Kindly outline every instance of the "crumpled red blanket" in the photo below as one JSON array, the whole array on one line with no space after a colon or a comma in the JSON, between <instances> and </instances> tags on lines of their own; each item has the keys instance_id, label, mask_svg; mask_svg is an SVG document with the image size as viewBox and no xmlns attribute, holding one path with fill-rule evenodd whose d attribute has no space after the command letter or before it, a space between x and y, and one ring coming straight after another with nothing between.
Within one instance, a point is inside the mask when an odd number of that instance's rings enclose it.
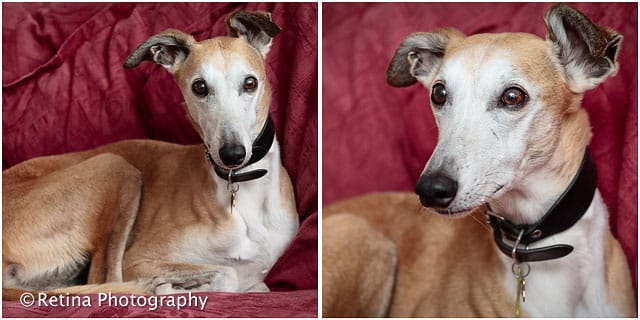
<instances>
[{"instance_id":1,"label":"crumpled red blanket","mask_svg":"<svg viewBox=\"0 0 640 320\"><path fill-rule=\"evenodd\" d=\"M457 28L467 35L486 32L529 32L542 37L546 35L543 16L550 4L546 3L401 3L350 4L324 3L323 11L323 205L356 195L376 191L401 190L411 191L437 141L437 130L430 110L428 93L420 85L399 89L386 84L386 67L403 38L415 31L427 31L448 26ZM637 3L574 3L573 5L599 24L613 28L625 37L619 56L620 69L617 75L585 95L583 105L589 113L594 135L589 149L598 169L598 185L610 213L611 228L626 253L637 289L637 172L638 64Z\"/></svg>"},{"instance_id":2,"label":"crumpled red blanket","mask_svg":"<svg viewBox=\"0 0 640 320\"><path fill-rule=\"evenodd\" d=\"M273 20L284 30L275 39L267 60L268 75L273 91L271 113L281 147L284 166L291 176L295 191L301 226L296 238L268 275L266 282L274 292L263 294L208 293L209 303L204 311L164 308L152 313L146 308L22 307L18 302L3 302L4 317L141 316L266 317L317 317L317 25L317 4L313 3L140 3L98 3L92 4L70 3L3 3L3 63L2 67L3 105L3 169L30 158L87 149L124 139L147 138L187 144L201 142L192 128L181 105L183 98L173 79L162 67L148 63L127 71L122 66L127 55L147 38L168 28L176 28L191 34L198 40L226 34L225 16L236 10L265 10L273 13Z\"/></svg>"}]
</instances>

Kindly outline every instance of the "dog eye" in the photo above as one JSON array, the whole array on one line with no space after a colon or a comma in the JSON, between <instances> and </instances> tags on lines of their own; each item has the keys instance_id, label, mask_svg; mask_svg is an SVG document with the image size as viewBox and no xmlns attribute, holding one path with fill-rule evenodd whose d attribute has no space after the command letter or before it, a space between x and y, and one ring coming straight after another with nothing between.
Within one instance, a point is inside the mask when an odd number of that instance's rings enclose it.
<instances>
[{"instance_id":1,"label":"dog eye","mask_svg":"<svg viewBox=\"0 0 640 320\"><path fill-rule=\"evenodd\" d=\"M244 81L243 86L244 91L248 92L252 92L253 91L257 88L258 84L258 80L255 77L251 76L247 76Z\"/></svg>"},{"instance_id":2,"label":"dog eye","mask_svg":"<svg viewBox=\"0 0 640 320\"><path fill-rule=\"evenodd\" d=\"M208 93L208 88L204 80L200 79L194 81L191 88L192 88L192 92L196 95L200 97L205 97Z\"/></svg>"},{"instance_id":3,"label":"dog eye","mask_svg":"<svg viewBox=\"0 0 640 320\"><path fill-rule=\"evenodd\" d=\"M445 103L446 101L447 95L447 91L444 85L439 83L434 85L431 91L431 99L433 103L437 105L441 105Z\"/></svg>"},{"instance_id":4,"label":"dog eye","mask_svg":"<svg viewBox=\"0 0 640 320\"><path fill-rule=\"evenodd\" d=\"M518 107L523 105L527 98L527 94L521 89L514 87L506 89L500 99L502 104L507 107Z\"/></svg>"}]
</instances>

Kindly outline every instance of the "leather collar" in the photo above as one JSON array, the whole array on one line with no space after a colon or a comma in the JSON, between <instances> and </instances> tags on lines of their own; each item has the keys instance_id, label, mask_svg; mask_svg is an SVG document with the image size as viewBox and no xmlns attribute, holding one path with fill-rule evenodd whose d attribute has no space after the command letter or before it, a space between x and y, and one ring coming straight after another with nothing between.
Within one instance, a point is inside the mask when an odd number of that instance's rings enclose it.
<instances>
[{"instance_id":1,"label":"leather collar","mask_svg":"<svg viewBox=\"0 0 640 320\"><path fill-rule=\"evenodd\" d=\"M205 154L217 175L224 180L229 180L233 183L238 182L242 182L260 178L268 172L266 169L258 169L240 173L235 172L261 160L269 151L273 143L275 136L275 130L273 122L269 114L268 114L264 125L261 131L254 141L252 147L252 155L249 161L242 167L232 170L230 176L230 170L218 166L213 159L207 146L205 144Z\"/></svg>"},{"instance_id":2,"label":"leather collar","mask_svg":"<svg viewBox=\"0 0 640 320\"><path fill-rule=\"evenodd\" d=\"M597 187L597 175L595 166L588 152L585 151L581 166L573 180L569 186L549 210L536 224L515 224L492 212L489 206L487 214L494 233L494 239L499 249L508 256L512 258L513 246L504 242L504 238L515 242L522 232L520 243L526 248L515 250L515 258L517 262L540 261L555 259L566 256L573 251L573 247L565 244L560 244L534 249L526 249L527 245L569 229L581 218L590 206Z\"/></svg>"}]
</instances>

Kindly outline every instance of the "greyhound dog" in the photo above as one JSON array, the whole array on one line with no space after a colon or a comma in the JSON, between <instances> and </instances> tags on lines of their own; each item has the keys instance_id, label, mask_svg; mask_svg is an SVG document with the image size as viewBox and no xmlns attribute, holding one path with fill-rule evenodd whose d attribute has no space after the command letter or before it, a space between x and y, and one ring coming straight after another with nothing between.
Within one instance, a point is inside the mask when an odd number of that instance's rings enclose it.
<instances>
[{"instance_id":1,"label":"greyhound dog","mask_svg":"<svg viewBox=\"0 0 640 320\"><path fill-rule=\"evenodd\" d=\"M272 22L270 13L239 11L227 17L229 36L214 38L198 42L190 35L171 29L148 39L130 54L123 66L132 69L144 61L152 61L167 69L174 77L184 96L188 116L205 144L185 146L150 140L136 140L120 142L83 152L37 158L19 164L3 172L3 299L14 299L23 290L77 293L105 292L142 293L171 293L189 291L269 291L262 280L292 239L298 229L298 217L291 182L280 161L280 153L269 112L271 93L266 74L265 58L280 28Z\"/></svg>"},{"instance_id":2,"label":"greyhound dog","mask_svg":"<svg viewBox=\"0 0 640 320\"><path fill-rule=\"evenodd\" d=\"M451 28L411 34L400 44L387 70L387 83L401 87L419 82L430 92L431 104L439 132L438 142L415 187L417 196L407 193L388 193L367 195L328 206L323 212L323 312L324 316L463 317L479 316L500 317L528 316L537 317L634 316L636 312L631 277L624 254L609 230L607 209L596 186L595 167L586 150L591 134L587 112L581 106L582 94L618 72L617 56L623 37L612 30L596 25L580 12L566 5L555 5L548 10L544 19L548 32L546 41L530 34L516 33L465 35ZM416 214L418 201L432 213L428 216Z\"/></svg>"}]
</instances>

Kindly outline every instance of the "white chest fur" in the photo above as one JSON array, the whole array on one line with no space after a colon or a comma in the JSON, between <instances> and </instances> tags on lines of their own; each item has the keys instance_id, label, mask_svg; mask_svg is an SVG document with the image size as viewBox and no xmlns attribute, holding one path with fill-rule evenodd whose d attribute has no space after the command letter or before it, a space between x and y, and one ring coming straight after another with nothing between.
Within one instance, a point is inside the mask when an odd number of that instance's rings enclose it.
<instances>
[{"instance_id":1,"label":"white chest fur","mask_svg":"<svg viewBox=\"0 0 640 320\"><path fill-rule=\"evenodd\" d=\"M603 241L608 225L608 214L600 195L597 191L590 207L580 221L569 230L543 240L531 247L541 247L556 244L568 244L574 247L574 251L565 257L554 260L530 263L531 271L526 279L526 302L521 304L521 308L527 316L536 317L606 317L617 316L615 309L608 304L605 274L605 265L603 247ZM513 292L514 302L516 291L516 277L509 272L504 279L507 292ZM507 270L511 270L512 260L500 252L499 254Z\"/></svg>"},{"instance_id":2,"label":"white chest fur","mask_svg":"<svg viewBox=\"0 0 640 320\"><path fill-rule=\"evenodd\" d=\"M297 214L289 211L287 204L282 203L278 146L274 144L265 158L247 169L263 168L268 170L267 175L256 180L239 183L235 204L231 214L231 196L227 189L227 183L212 173L217 184L216 193L211 199L221 204L225 211L223 215L227 220L217 226L204 226L192 227L199 230L188 231L192 236L185 236L177 254L183 262L221 265L233 267L238 272L239 291L244 291L262 281L273 265L282 254L297 231L298 225ZM198 232L201 236L194 237L192 232Z\"/></svg>"}]
</instances>

